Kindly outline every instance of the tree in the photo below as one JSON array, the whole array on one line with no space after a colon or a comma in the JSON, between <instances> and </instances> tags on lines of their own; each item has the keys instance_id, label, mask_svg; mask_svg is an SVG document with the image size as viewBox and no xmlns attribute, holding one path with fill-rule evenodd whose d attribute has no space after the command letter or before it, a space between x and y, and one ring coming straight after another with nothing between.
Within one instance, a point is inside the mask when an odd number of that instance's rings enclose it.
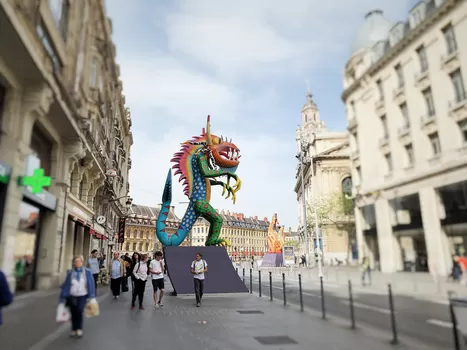
<instances>
[{"instance_id":1,"label":"tree","mask_svg":"<svg viewBox=\"0 0 467 350\"><path fill-rule=\"evenodd\" d=\"M308 232L312 232L315 233L315 219L314 208L316 207L319 228L321 229L327 226L332 225L341 230L347 232L349 240L349 245L348 254L349 254L351 242L355 235L354 204L352 199L348 198L341 192L337 192L322 197L316 200L313 199L307 203L307 226Z\"/></svg>"},{"instance_id":2,"label":"tree","mask_svg":"<svg viewBox=\"0 0 467 350\"><path fill-rule=\"evenodd\" d=\"M285 246L290 246L294 247L294 251L295 250L300 246L300 242L297 240L293 240L286 242Z\"/></svg>"}]
</instances>

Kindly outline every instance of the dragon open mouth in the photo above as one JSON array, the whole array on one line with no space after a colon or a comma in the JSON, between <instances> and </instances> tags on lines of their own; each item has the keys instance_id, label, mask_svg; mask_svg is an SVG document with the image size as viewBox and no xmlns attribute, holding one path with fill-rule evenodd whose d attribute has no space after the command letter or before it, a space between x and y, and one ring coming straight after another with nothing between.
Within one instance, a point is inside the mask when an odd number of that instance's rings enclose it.
<instances>
[{"instance_id":1,"label":"dragon open mouth","mask_svg":"<svg viewBox=\"0 0 467 350\"><path fill-rule=\"evenodd\" d=\"M238 161L241 156L239 150L234 148L229 147L227 148L222 150L218 152L221 157L227 160L234 161Z\"/></svg>"}]
</instances>

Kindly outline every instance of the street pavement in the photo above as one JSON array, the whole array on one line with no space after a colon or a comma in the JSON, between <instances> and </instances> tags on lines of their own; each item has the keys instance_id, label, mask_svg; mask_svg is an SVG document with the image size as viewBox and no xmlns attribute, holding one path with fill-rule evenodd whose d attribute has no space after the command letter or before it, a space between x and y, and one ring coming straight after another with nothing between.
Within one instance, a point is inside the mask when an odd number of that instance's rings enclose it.
<instances>
[{"instance_id":1,"label":"street pavement","mask_svg":"<svg viewBox=\"0 0 467 350\"><path fill-rule=\"evenodd\" d=\"M152 304L152 289L149 284L145 296L145 310L130 310L130 293L124 293L120 299L110 298L108 293L101 292L100 303L101 315L97 317L85 320L83 339L69 339L69 325L57 325L53 326L57 300L57 294L31 298L25 305L6 311L5 326L0 328L0 346L2 350L48 350L79 349L88 350L92 348L111 349L115 350L164 348L174 350L196 349L249 350L273 348L278 349L297 349L340 350L363 349L382 350L397 349L428 350L433 348L422 346L391 346L388 338L360 329L354 331L341 324L321 320L306 313L301 313L292 307L285 307L250 294L238 295L208 295L204 298L202 308L195 308L193 297L166 296L163 309L153 309ZM172 289L168 285L167 293Z\"/></svg>"},{"instance_id":2,"label":"street pavement","mask_svg":"<svg viewBox=\"0 0 467 350\"><path fill-rule=\"evenodd\" d=\"M436 303L422 299L418 299L411 296L394 294L394 299L396 322L399 336L415 343L426 344L427 348L432 345L437 349L453 349L453 333L448 306L441 303ZM392 334L388 293L376 293L369 291L371 287L353 287L354 307L357 327L369 327L386 333L390 339ZM350 311L348 286L323 282L326 314L331 318L336 317L350 323ZM319 282L307 281L302 284L304 308L321 312L321 294ZM287 303L300 305L298 279L286 278L286 297ZM282 278L278 276L273 276L273 299L283 301L283 293ZM261 285L264 299L269 299L269 275L263 271ZM259 282L257 272L253 274L253 289L254 293L259 293ZM250 280L249 271L244 283L249 287Z\"/></svg>"}]
</instances>

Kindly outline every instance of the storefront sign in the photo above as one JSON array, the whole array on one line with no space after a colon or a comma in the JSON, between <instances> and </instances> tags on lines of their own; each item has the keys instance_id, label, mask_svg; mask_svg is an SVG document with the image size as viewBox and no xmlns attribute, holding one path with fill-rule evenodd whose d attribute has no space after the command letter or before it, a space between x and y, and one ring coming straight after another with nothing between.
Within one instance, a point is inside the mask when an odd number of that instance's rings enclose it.
<instances>
[{"instance_id":1,"label":"storefront sign","mask_svg":"<svg viewBox=\"0 0 467 350\"><path fill-rule=\"evenodd\" d=\"M126 218L121 218L119 219L118 232L118 243L124 243L124 236L125 232Z\"/></svg>"},{"instance_id":2,"label":"storefront sign","mask_svg":"<svg viewBox=\"0 0 467 350\"><path fill-rule=\"evenodd\" d=\"M57 198L46 190L42 190L42 192L38 194L32 193L32 192L29 187L25 187L23 191L23 195L27 198L33 202L50 210L54 211L56 210L57 202Z\"/></svg>"},{"instance_id":3,"label":"storefront sign","mask_svg":"<svg viewBox=\"0 0 467 350\"><path fill-rule=\"evenodd\" d=\"M84 221L88 223L91 223L92 221L91 217L84 212L84 211L79 208L75 206L71 208L70 209L70 214L78 217Z\"/></svg>"},{"instance_id":4,"label":"storefront sign","mask_svg":"<svg viewBox=\"0 0 467 350\"><path fill-rule=\"evenodd\" d=\"M8 184L8 183L10 179L11 170L11 166L5 163L0 160L0 184Z\"/></svg>"},{"instance_id":5,"label":"storefront sign","mask_svg":"<svg viewBox=\"0 0 467 350\"><path fill-rule=\"evenodd\" d=\"M22 176L18 178L18 182L19 186L30 186L30 192L34 194L40 194L43 190L44 187L49 187L52 181L51 177L44 175L44 169L40 168L39 169L35 169L32 176Z\"/></svg>"}]
</instances>

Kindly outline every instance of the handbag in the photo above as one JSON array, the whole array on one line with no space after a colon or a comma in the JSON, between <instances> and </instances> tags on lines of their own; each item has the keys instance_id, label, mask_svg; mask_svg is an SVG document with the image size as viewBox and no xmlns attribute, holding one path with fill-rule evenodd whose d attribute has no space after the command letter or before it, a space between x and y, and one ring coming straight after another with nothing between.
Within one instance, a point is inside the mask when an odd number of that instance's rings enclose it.
<instances>
[{"instance_id":1,"label":"handbag","mask_svg":"<svg viewBox=\"0 0 467 350\"><path fill-rule=\"evenodd\" d=\"M93 299L89 299L85 307L84 314L87 318L99 316L100 312L99 304L95 298L91 298Z\"/></svg>"},{"instance_id":2,"label":"handbag","mask_svg":"<svg viewBox=\"0 0 467 350\"><path fill-rule=\"evenodd\" d=\"M60 303L57 308L56 317L56 322L59 323L67 322L69 321L71 317L70 313L68 309L65 305L64 303Z\"/></svg>"}]
</instances>

